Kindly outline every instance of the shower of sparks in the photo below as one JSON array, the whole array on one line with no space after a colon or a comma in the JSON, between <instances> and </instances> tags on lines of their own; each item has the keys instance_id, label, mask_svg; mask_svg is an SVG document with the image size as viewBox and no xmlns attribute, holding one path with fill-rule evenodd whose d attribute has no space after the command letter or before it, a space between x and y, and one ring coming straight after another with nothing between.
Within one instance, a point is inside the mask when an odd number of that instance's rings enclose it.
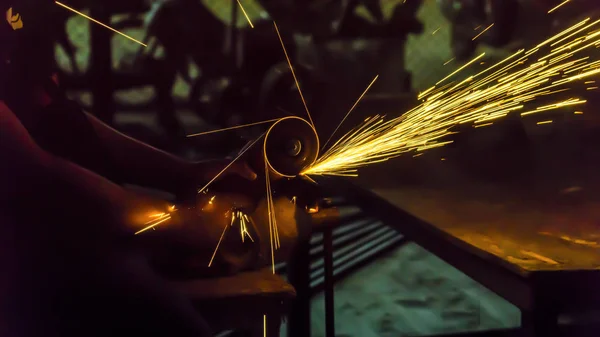
<instances>
[{"instance_id":1,"label":"shower of sparks","mask_svg":"<svg viewBox=\"0 0 600 337\"><path fill-rule=\"evenodd\" d=\"M583 51L600 46L600 31L587 32L600 21L588 23L588 18L539 44L529 51L521 50L484 70L463 80L430 89L423 99L421 104L397 118L386 120L381 116L373 116L337 141L310 167L303 171L302 175L323 175L356 176L359 167L388 160L406 153L441 147L452 142L443 139L454 133L452 129L460 124L470 124L481 125L506 116L510 113L520 112L522 116L584 104L584 99L573 97L550 104L530 108L524 112L525 103L548 98L557 93L568 91L573 83L600 74L600 60L591 59L589 55L579 55ZM465 65L442 80L437 85L464 69ZM483 54L466 64L471 64Z\"/></svg>"},{"instance_id":2,"label":"shower of sparks","mask_svg":"<svg viewBox=\"0 0 600 337\"><path fill-rule=\"evenodd\" d=\"M147 47L148 46L144 43L132 37L113 28L95 19L64 4L58 1L55 1L56 4L68 10L89 20L120 35L124 37L145 47Z\"/></svg>"},{"instance_id":3,"label":"shower of sparks","mask_svg":"<svg viewBox=\"0 0 600 337\"><path fill-rule=\"evenodd\" d=\"M264 132L263 134L252 142L246 147L226 166L208 182L205 186L198 190L198 193L201 193L211 184L217 179L230 167L245 153L251 148L261 139L264 137Z\"/></svg>"},{"instance_id":4,"label":"shower of sparks","mask_svg":"<svg viewBox=\"0 0 600 337\"><path fill-rule=\"evenodd\" d=\"M474 125L474 128L478 128L485 127L493 125L493 123L486 123L482 124Z\"/></svg>"},{"instance_id":5,"label":"shower of sparks","mask_svg":"<svg viewBox=\"0 0 600 337\"><path fill-rule=\"evenodd\" d=\"M569 2L570 2L570 0L566 0L564 1L548 11L547 13L549 14L555 11L561 7Z\"/></svg>"},{"instance_id":6,"label":"shower of sparks","mask_svg":"<svg viewBox=\"0 0 600 337\"><path fill-rule=\"evenodd\" d=\"M245 10L240 1L241 0L237 0L239 6L242 11L242 12L249 24L251 28L254 28L254 26L251 21Z\"/></svg>"},{"instance_id":7,"label":"shower of sparks","mask_svg":"<svg viewBox=\"0 0 600 337\"><path fill-rule=\"evenodd\" d=\"M335 134L350 114L355 108L366 94L368 91L376 81L380 75L376 75L375 77L364 91L349 110L341 121L331 135L324 144L323 148L324 150L331 139Z\"/></svg>"},{"instance_id":8,"label":"shower of sparks","mask_svg":"<svg viewBox=\"0 0 600 337\"><path fill-rule=\"evenodd\" d=\"M147 226L138 231L133 234L137 235L150 229L154 229L157 226L171 219L171 215L168 213L156 213L158 214L153 214L148 217L152 218L153 219L143 225Z\"/></svg>"},{"instance_id":9,"label":"shower of sparks","mask_svg":"<svg viewBox=\"0 0 600 337\"><path fill-rule=\"evenodd\" d=\"M307 114L310 122L313 127L314 127L314 123L313 121L305 99L303 94L295 72L290 59L289 57L282 38L277 25L274 21L274 25L275 29L280 42L287 62L295 82L298 92Z\"/></svg>"},{"instance_id":10,"label":"shower of sparks","mask_svg":"<svg viewBox=\"0 0 600 337\"><path fill-rule=\"evenodd\" d=\"M472 38L472 42L473 41L483 34L488 30L494 26L494 23L493 23L487 27L482 31L474 37Z\"/></svg>"},{"instance_id":11,"label":"shower of sparks","mask_svg":"<svg viewBox=\"0 0 600 337\"><path fill-rule=\"evenodd\" d=\"M231 220L230 224L225 226L209 262L208 267L211 267L214 260L222 242L222 241L230 227L233 227L237 219L240 227L240 234L242 242L245 242L245 238L247 237L253 242L255 242L248 230L247 226L252 220L246 214L241 211L237 210L233 210L231 213ZM212 203L213 197L208 203Z\"/></svg>"},{"instance_id":12,"label":"shower of sparks","mask_svg":"<svg viewBox=\"0 0 600 337\"><path fill-rule=\"evenodd\" d=\"M257 122L241 125L230 127L214 130L198 133L187 135L187 137L194 137L199 136L226 131L243 128L253 126L264 124L277 121L280 119L278 117L277 119L273 119L259 122Z\"/></svg>"}]
</instances>

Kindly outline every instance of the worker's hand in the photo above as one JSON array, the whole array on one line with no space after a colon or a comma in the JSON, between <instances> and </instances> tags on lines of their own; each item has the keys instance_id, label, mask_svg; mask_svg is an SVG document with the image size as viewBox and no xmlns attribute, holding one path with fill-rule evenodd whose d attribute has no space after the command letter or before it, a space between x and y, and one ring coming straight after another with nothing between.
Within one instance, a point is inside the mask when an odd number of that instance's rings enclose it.
<instances>
[{"instance_id":1,"label":"worker's hand","mask_svg":"<svg viewBox=\"0 0 600 337\"><path fill-rule=\"evenodd\" d=\"M201 186L200 187L214 179L216 181L227 176L236 175L251 181L256 179L257 175L248 165L245 161L239 160L230 165L233 159L223 159L225 160L220 160L200 162L195 164L196 168L198 182Z\"/></svg>"},{"instance_id":2,"label":"worker's hand","mask_svg":"<svg viewBox=\"0 0 600 337\"><path fill-rule=\"evenodd\" d=\"M185 179L180 179L180 186L178 190L177 195L179 202L187 205L195 203L197 195L200 190L204 191L209 187L224 178L235 176L239 177L245 180L252 181L258 178L256 174L245 162L240 160L235 162L228 167L232 159L224 159L222 160L215 160L193 163L183 168L182 174Z\"/></svg>"}]
</instances>

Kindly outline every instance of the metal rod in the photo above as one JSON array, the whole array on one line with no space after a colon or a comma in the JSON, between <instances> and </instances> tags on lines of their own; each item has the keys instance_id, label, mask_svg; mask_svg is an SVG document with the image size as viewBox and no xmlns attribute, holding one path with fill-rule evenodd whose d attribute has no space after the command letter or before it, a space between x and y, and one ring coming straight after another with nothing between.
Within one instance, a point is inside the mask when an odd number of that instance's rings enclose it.
<instances>
[{"instance_id":1,"label":"metal rod","mask_svg":"<svg viewBox=\"0 0 600 337\"><path fill-rule=\"evenodd\" d=\"M344 247L354 241L365 235L374 231L386 225L379 222L372 222L362 227L350 232L346 233L339 233L333 232L333 250ZM310 254L313 258L318 257L322 254L324 249L323 246L318 246L311 249Z\"/></svg>"},{"instance_id":2,"label":"metal rod","mask_svg":"<svg viewBox=\"0 0 600 337\"><path fill-rule=\"evenodd\" d=\"M335 320L334 297L333 252L333 239L332 228L327 228L323 234L324 260L325 286L325 326L326 330L325 337L335 337Z\"/></svg>"},{"instance_id":3,"label":"metal rod","mask_svg":"<svg viewBox=\"0 0 600 337\"><path fill-rule=\"evenodd\" d=\"M354 259L361 258L361 255L376 246L387 242L394 239L396 237L401 237L398 233L388 229L390 231L383 231L375 238L367 241L360 244L353 244L350 246L344 248L351 248L344 251L345 252L335 251L334 252L333 256L334 260L334 268L336 268L342 264ZM314 269L314 268L310 270L315 276L323 273L321 269Z\"/></svg>"},{"instance_id":4,"label":"metal rod","mask_svg":"<svg viewBox=\"0 0 600 337\"><path fill-rule=\"evenodd\" d=\"M342 225L335 225L335 228L333 230L333 236L336 238L340 236L345 234L354 232L376 221L374 218L360 218L346 223ZM311 247L319 247L322 249L323 233L314 233L310 241Z\"/></svg>"},{"instance_id":5,"label":"metal rod","mask_svg":"<svg viewBox=\"0 0 600 337\"><path fill-rule=\"evenodd\" d=\"M361 268L371 263L376 259L396 249L407 242L408 242L405 237L395 237L395 238L379 245L373 247L369 250L363 253L360 257L342 264L336 264L334 267L334 281L336 282L340 280ZM313 296L324 290L324 278L321 274L320 276L313 273L311 276L311 290Z\"/></svg>"},{"instance_id":6,"label":"metal rod","mask_svg":"<svg viewBox=\"0 0 600 337\"><path fill-rule=\"evenodd\" d=\"M298 244L286 269L289 282L293 285L296 290L296 298L293 302L289 316L288 327L288 337L306 337L311 335L310 304L311 291L310 288L310 274L309 270L310 260L309 251L310 247L307 239L306 242L302 242Z\"/></svg>"},{"instance_id":7,"label":"metal rod","mask_svg":"<svg viewBox=\"0 0 600 337\"><path fill-rule=\"evenodd\" d=\"M342 248L338 249L333 252L333 258L337 260L343 256L350 254L356 251L362 247L373 243L381 239L384 235L397 234L394 230L388 227L381 227L355 241L343 246ZM322 270L324 264L324 260L318 260L311 263L311 270Z\"/></svg>"}]
</instances>

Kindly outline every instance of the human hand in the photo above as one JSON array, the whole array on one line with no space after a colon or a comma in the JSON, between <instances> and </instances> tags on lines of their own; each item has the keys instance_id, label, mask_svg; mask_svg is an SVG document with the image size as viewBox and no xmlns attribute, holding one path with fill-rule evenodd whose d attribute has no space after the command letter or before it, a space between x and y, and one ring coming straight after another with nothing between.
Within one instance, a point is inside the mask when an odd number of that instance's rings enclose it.
<instances>
[{"instance_id":1,"label":"human hand","mask_svg":"<svg viewBox=\"0 0 600 337\"><path fill-rule=\"evenodd\" d=\"M185 204L194 203L197 194L200 190L205 191L210 185L229 177L238 177L247 181L254 181L257 177L256 173L243 161L237 161L232 164L230 159L224 159L220 160L214 160L190 163L184 167L183 176L179 183L180 187L177 193L178 201Z\"/></svg>"},{"instance_id":2,"label":"human hand","mask_svg":"<svg viewBox=\"0 0 600 337\"><path fill-rule=\"evenodd\" d=\"M232 163L231 164L232 159L222 159L224 160L205 161L196 163L194 168L197 173L197 182L205 184L214 181L233 175L235 175L251 181L255 180L257 178L257 174L251 169L245 161L238 160Z\"/></svg>"}]
</instances>

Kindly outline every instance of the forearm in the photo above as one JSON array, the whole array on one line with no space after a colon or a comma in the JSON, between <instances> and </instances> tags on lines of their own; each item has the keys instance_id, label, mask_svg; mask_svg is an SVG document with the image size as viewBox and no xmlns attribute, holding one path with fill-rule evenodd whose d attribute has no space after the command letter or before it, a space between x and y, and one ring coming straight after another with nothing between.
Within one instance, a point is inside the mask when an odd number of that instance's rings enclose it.
<instances>
[{"instance_id":1,"label":"forearm","mask_svg":"<svg viewBox=\"0 0 600 337\"><path fill-rule=\"evenodd\" d=\"M188 299L175 291L158 276L145 261L139 250L119 238L133 237L134 233L145 227L149 215L166 210L169 205L162 201L139 197L93 173L51 156L41 156L40 160L29 166L31 171L38 174L18 174L12 179L18 179L17 186L22 192L18 195L13 195L12 202L16 202L15 210L27 209L29 214L37 220L49 219L46 223L52 225L51 248L60 245L63 250L74 253L73 247L79 247L84 260L94 266L84 272L80 282L85 282L86 277L94 277L86 284L94 291L127 301L117 313L127 314L126 309L139 310L129 317L125 326L114 323L121 328L154 329L173 332L180 336L206 336L207 328ZM36 227L32 235L46 235ZM142 320L149 317L153 320L149 324ZM61 244L61 238L68 238Z\"/></svg>"},{"instance_id":2,"label":"forearm","mask_svg":"<svg viewBox=\"0 0 600 337\"><path fill-rule=\"evenodd\" d=\"M132 252L127 245L115 245L112 241L99 240L98 235L110 235L109 224L118 224L117 230L130 235L144 227L150 214L167 210L168 204L162 201L142 198L132 194L100 176L45 152L33 140L13 113L0 100L0 213L2 217L2 234L7 234L13 243L18 243L18 255L25 257L21 262L19 270L37 270L37 263L59 262L60 269L45 265L41 270L43 275L50 278L48 287L21 292L21 285L17 286L16 297L36 291L52 291L52 286L60 283L61 287L69 283L55 282L64 276L63 271L76 271L80 277L66 277L82 290L91 285L98 286L91 292L121 288L135 300L146 301L145 308L160 318L170 314L173 320L165 320L167 328L171 324L173 333L179 336L202 336L206 328L189 301L173 291L141 259L131 260ZM30 257L26 244L32 244L51 257L40 260ZM98 283L96 276L89 284L84 281L94 272L107 281ZM78 261L85 261L89 269L80 273ZM8 249L9 262L19 258ZM82 254L81 259L70 259L71 254ZM27 237L21 237L19 233L26 233ZM60 250L57 256L52 250Z\"/></svg>"},{"instance_id":3,"label":"forearm","mask_svg":"<svg viewBox=\"0 0 600 337\"><path fill-rule=\"evenodd\" d=\"M97 225L101 231L110 226L115 226L117 231L126 234L132 234L145 227L153 214L168 212L169 206L167 202L134 194L94 173L48 154L44 154L39 161L38 174L24 181L23 190L26 195L33 194L34 198L26 196L23 202L34 203L41 205L50 212L49 216L63 218L69 222Z\"/></svg>"},{"instance_id":4,"label":"forearm","mask_svg":"<svg viewBox=\"0 0 600 337\"><path fill-rule=\"evenodd\" d=\"M171 193L178 194L187 189L192 189L196 186L189 186L193 180L193 167L192 163L143 143L121 133L88 114L88 118L101 141L110 154L111 158L127 183L164 190Z\"/></svg>"}]
</instances>

